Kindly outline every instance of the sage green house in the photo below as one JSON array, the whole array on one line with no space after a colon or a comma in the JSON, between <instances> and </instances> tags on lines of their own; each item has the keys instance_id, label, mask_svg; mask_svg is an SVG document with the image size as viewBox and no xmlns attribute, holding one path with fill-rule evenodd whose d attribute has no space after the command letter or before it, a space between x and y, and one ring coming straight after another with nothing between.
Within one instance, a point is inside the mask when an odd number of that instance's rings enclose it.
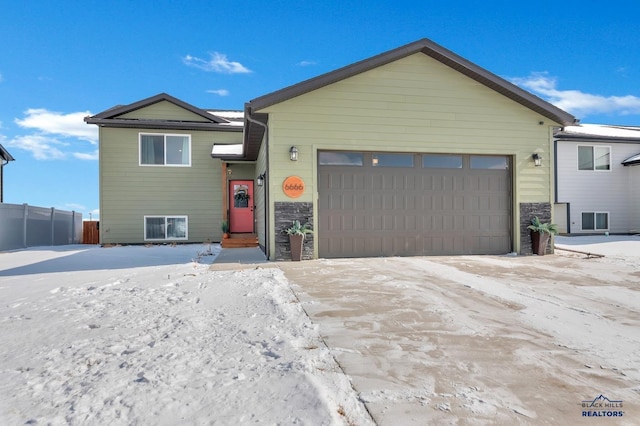
<instances>
[{"instance_id":1,"label":"sage green house","mask_svg":"<svg viewBox=\"0 0 640 426\"><path fill-rule=\"evenodd\" d=\"M142 136L155 128L101 128L101 242L142 242L144 216L178 215L188 217L188 241L217 240L218 221L228 217L234 232L248 232L246 227L235 231L232 224L249 223L238 215L251 210L252 230L269 259L289 259L289 243L283 231L294 220L310 223L315 231L305 241L305 258L370 256L531 253L527 226L533 215L551 220L553 193L553 129L574 123L576 118L437 44L424 39L266 95L245 104L242 130L211 118L205 129L176 129L175 134L191 134L192 167L147 167L140 163ZM185 110L204 119L197 109L173 102L171 108L163 103L126 112L127 116L168 121L173 108L176 120L186 121ZM179 202L159 190L150 192L156 180L163 189L180 181ZM118 195L124 185L136 187L125 197ZM136 177L128 182L122 173ZM119 160L129 166L114 166ZM137 199L145 193L144 204Z\"/></svg>"},{"instance_id":2,"label":"sage green house","mask_svg":"<svg viewBox=\"0 0 640 426\"><path fill-rule=\"evenodd\" d=\"M220 227L224 214L222 163L210 157L212 143L238 144L242 142L243 121L231 115L232 119L226 119L207 111L195 107L166 94L160 94L129 105L119 106L85 119L87 123L99 125L100 244L131 244L142 243L219 241L222 235Z\"/></svg>"}]
</instances>

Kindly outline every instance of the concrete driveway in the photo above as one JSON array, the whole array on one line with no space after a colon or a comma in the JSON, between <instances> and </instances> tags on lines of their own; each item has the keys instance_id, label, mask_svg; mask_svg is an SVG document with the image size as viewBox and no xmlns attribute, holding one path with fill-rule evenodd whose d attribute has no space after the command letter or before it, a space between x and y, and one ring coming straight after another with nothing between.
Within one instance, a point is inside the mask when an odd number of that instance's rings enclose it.
<instances>
[{"instance_id":1,"label":"concrete driveway","mask_svg":"<svg viewBox=\"0 0 640 426\"><path fill-rule=\"evenodd\" d=\"M279 263L312 320L318 324L327 344L379 425L440 424L639 424L640 417L640 264L623 257L588 258L576 253L558 251L556 255L522 257L486 256L344 259ZM603 400L595 400L601 395L615 402L616 406L599 407Z\"/></svg>"}]
</instances>

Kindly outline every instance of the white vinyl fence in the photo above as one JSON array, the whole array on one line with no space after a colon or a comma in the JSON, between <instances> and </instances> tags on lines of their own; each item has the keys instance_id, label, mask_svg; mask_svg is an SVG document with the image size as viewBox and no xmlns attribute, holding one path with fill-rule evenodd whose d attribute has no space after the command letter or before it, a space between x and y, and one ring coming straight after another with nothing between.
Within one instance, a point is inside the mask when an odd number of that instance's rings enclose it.
<instances>
[{"instance_id":1,"label":"white vinyl fence","mask_svg":"<svg viewBox=\"0 0 640 426\"><path fill-rule=\"evenodd\" d=\"M46 246L76 244L80 244L82 239L82 213L46 208L30 206L26 204L12 204L0 203L0 251L11 250L37 246Z\"/></svg>"}]
</instances>

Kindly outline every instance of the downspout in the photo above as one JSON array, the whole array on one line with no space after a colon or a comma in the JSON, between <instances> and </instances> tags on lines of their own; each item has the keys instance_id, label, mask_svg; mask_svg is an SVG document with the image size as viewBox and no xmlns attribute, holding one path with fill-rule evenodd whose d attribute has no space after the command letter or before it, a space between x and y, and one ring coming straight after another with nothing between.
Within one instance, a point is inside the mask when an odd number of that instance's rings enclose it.
<instances>
[{"instance_id":1,"label":"downspout","mask_svg":"<svg viewBox=\"0 0 640 426\"><path fill-rule=\"evenodd\" d=\"M559 203L558 192L559 188L558 169L558 139L554 136L553 140L554 144L553 146L554 158L553 164L554 174L554 201L556 204ZM565 203L566 205L565 219L566 223L566 230L567 234L571 234L571 222L570 207L570 203Z\"/></svg>"},{"instance_id":2,"label":"downspout","mask_svg":"<svg viewBox=\"0 0 640 426\"><path fill-rule=\"evenodd\" d=\"M270 224L269 215L269 185L270 173L268 173L269 165L269 129L267 125L251 117L250 109L249 105L245 105L245 115L247 120L252 123L262 126L265 130L265 160L266 166L264 182L265 193L264 206L265 228L265 255L267 259L270 259L270 237L269 222Z\"/></svg>"}]
</instances>

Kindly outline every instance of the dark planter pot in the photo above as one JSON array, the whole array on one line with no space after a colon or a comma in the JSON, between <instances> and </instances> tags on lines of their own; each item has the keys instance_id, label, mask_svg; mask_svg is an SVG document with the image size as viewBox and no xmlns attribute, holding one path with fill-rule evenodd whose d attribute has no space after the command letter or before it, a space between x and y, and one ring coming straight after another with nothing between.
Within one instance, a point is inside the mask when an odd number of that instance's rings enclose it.
<instances>
[{"instance_id":1,"label":"dark planter pot","mask_svg":"<svg viewBox=\"0 0 640 426\"><path fill-rule=\"evenodd\" d=\"M543 233L535 232L531 232L532 244L532 249L534 254L541 256L545 255L550 238L550 234L545 232Z\"/></svg>"},{"instance_id":2,"label":"dark planter pot","mask_svg":"<svg viewBox=\"0 0 640 426\"><path fill-rule=\"evenodd\" d=\"M291 253L291 257L292 261L301 261L302 257L304 237L304 235L289 235Z\"/></svg>"}]
</instances>

